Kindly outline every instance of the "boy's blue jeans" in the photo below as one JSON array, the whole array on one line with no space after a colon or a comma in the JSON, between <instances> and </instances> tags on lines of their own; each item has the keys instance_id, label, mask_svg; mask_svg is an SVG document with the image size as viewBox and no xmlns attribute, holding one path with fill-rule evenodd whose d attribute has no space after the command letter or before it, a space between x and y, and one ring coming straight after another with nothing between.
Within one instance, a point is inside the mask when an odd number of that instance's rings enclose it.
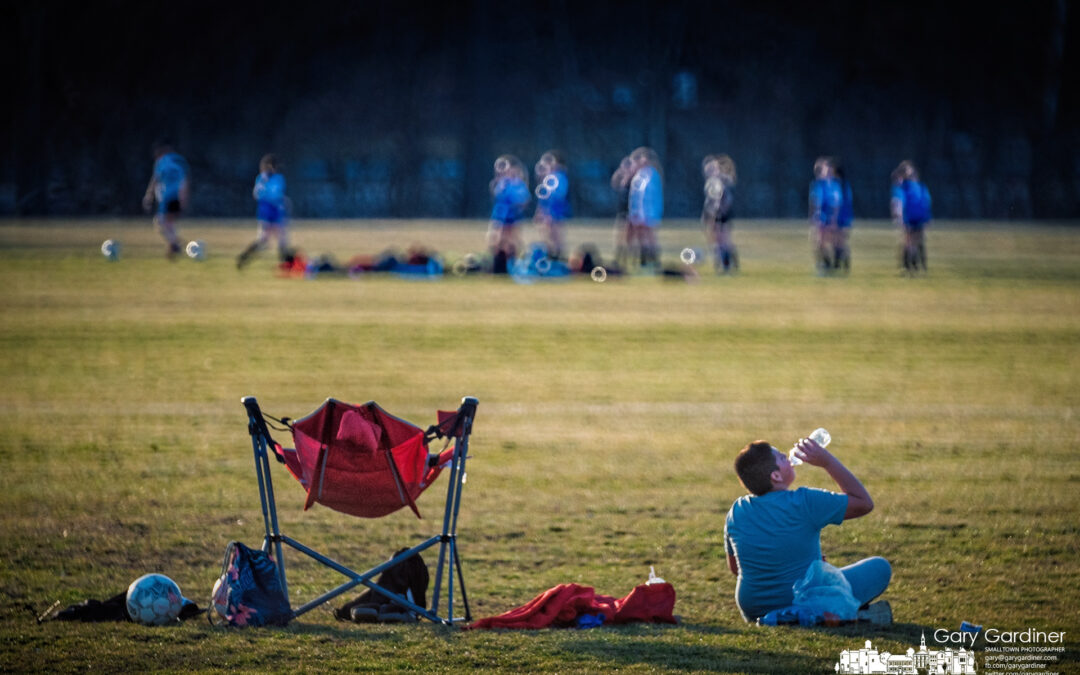
<instances>
[{"instance_id":1,"label":"boy's blue jeans","mask_svg":"<svg viewBox=\"0 0 1080 675\"><path fill-rule=\"evenodd\" d=\"M852 593L861 605L866 605L885 591L891 579L891 565L887 560L881 557L870 557L839 569L852 586Z\"/></svg>"}]
</instances>

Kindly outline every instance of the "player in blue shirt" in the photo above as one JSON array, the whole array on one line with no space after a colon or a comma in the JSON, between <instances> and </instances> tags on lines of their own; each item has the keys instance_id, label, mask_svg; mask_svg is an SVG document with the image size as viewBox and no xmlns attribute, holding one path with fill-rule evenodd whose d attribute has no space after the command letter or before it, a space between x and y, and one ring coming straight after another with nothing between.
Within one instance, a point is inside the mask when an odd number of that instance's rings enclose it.
<instances>
[{"instance_id":1,"label":"player in blue shirt","mask_svg":"<svg viewBox=\"0 0 1080 675\"><path fill-rule=\"evenodd\" d=\"M175 260L181 250L177 224L181 213L187 210L190 192L188 176L189 170L186 160L174 151L170 141L162 140L155 143L153 152L155 161L151 177L143 198L143 207L148 212L155 211L154 223L168 245L167 256L170 260Z\"/></svg>"},{"instance_id":2,"label":"player in blue shirt","mask_svg":"<svg viewBox=\"0 0 1080 675\"><path fill-rule=\"evenodd\" d=\"M660 260L660 250L657 233L663 216L663 180L659 156L652 148L642 147L635 150L630 156L633 168L628 199L628 222L632 238L631 247L635 244L640 248L640 262L643 267L659 268Z\"/></svg>"},{"instance_id":3,"label":"player in blue shirt","mask_svg":"<svg viewBox=\"0 0 1080 675\"><path fill-rule=\"evenodd\" d=\"M519 236L517 226L531 200L526 169L520 160L512 155L502 155L494 162L494 176L490 184L493 201L493 205L487 238L490 250L494 259L492 272L497 273L506 273L508 262L515 258L520 248Z\"/></svg>"},{"instance_id":4,"label":"player in blue shirt","mask_svg":"<svg viewBox=\"0 0 1080 675\"><path fill-rule=\"evenodd\" d=\"M734 189L736 181L736 169L733 160L726 154L708 155L703 161L704 190L705 198L702 215L702 222L706 230L708 240L714 252L714 270L723 273L738 271L739 265L738 253L732 239Z\"/></svg>"},{"instance_id":5,"label":"player in blue shirt","mask_svg":"<svg viewBox=\"0 0 1080 675\"><path fill-rule=\"evenodd\" d=\"M932 217L930 192L920 180L917 169L911 161L903 160L893 172L890 209L893 222L902 232L901 264L910 275L916 273L921 265L923 271L927 271L927 258L925 242L925 228Z\"/></svg>"},{"instance_id":6,"label":"player in blue shirt","mask_svg":"<svg viewBox=\"0 0 1080 675\"><path fill-rule=\"evenodd\" d=\"M809 187L809 217L811 225L811 234L815 255L815 263L819 274L824 275L832 268L834 257L833 243L838 225L838 218L842 201L842 187L836 179L829 158L819 156L814 165L814 178Z\"/></svg>"},{"instance_id":7,"label":"player in blue shirt","mask_svg":"<svg viewBox=\"0 0 1080 675\"><path fill-rule=\"evenodd\" d=\"M820 531L829 524L839 525L844 521L864 516L874 508L871 497L860 481L831 453L811 439L801 439L797 445L796 455L808 465L823 468L840 489L839 493L814 488L789 489L797 477L788 457L765 441L754 441L741 450L735 461L735 470L742 484L751 493L736 500L727 514L724 535L729 569L737 576L736 601L745 621L753 621L772 611L790 606L794 600L793 585L802 578L812 563L823 558L820 543ZM840 569L851 585L853 595L864 607L886 589L891 578L891 566L884 558L871 557Z\"/></svg>"},{"instance_id":8,"label":"player in blue shirt","mask_svg":"<svg viewBox=\"0 0 1080 675\"><path fill-rule=\"evenodd\" d=\"M288 214L285 179L280 170L280 164L274 154L267 154L262 157L259 166L260 172L256 178L253 190L253 197L256 201L256 216L258 224L257 238L238 256L236 264L238 269L243 267L253 255L265 247L271 236L276 236L280 260L284 260L289 253Z\"/></svg>"},{"instance_id":9,"label":"player in blue shirt","mask_svg":"<svg viewBox=\"0 0 1080 675\"><path fill-rule=\"evenodd\" d=\"M562 258L565 244L564 231L564 224L571 214L569 195L569 183L562 155L555 149L543 154L537 163L535 169L537 183L535 191L537 202L534 219L546 241L549 258L556 260Z\"/></svg>"},{"instance_id":10,"label":"player in blue shirt","mask_svg":"<svg viewBox=\"0 0 1080 675\"><path fill-rule=\"evenodd\" d=\"M849 243L854 216L853 205L853 194L850 184L847 180L842 164L838 159L834 158L830 160L835 179L839 184L841 192L841 201L837 216L837 228L834 234L833 245L833 260L834 268L842 271L846 274L850 272L851 260L851 253Z\"/></svg>"}]
</instances>

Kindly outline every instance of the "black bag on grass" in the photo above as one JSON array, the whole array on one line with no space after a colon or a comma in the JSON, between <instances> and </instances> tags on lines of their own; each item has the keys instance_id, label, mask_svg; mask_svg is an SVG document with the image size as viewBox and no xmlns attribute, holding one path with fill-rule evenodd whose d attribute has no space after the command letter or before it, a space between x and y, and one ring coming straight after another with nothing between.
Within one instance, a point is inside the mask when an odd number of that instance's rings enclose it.
<instances>
[{"instance_id":1,"label":"black bag on grass","mask_svg":"<svg viewBox=\"0 0 1080 675\"><path fill-rule=\"evenodd\" d=\"M38 623L50 620L89 622L124 621L132 621L127 611L126 600L127 590L103 601L92 598L59 610L59 601L44 614L38 617ZM202 612L194 602L184 598L181 610L178 618L183 621Z\"/></svg>"},{"instance_id":2,"label":"black bag on grass","mask_svg":"<svg viewBox=\"0 0 1080 675\"><path fill-rule=\"evenodd\" d=\"M426 595L429 583L429 570L419 554L414 554L382 572L376 580L375 584L392 592L406 597L420 607L427 607ZM356 598L334 611L335 617L343 621L370 622L390 622L415 621L415 615L401 607L389 602L387 598L368 588ZM407 551L409 549L400 549L390 559Z\"/></svg>"}]
</instances>

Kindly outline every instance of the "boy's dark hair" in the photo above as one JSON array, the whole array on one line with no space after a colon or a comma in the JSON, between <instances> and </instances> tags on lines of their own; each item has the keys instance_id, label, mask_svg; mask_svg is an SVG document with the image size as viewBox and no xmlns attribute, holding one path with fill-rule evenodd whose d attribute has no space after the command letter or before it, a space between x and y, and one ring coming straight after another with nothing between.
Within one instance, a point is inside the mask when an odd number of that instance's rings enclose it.
<instances>
[{"instance_id":1,"label":"boy's dark hair","mask_svg":"<svg viewBox=\"0 0 1080 675\"><path fill-rule=\"evenodd\" d=\"M778 469L771 444L762 440L757 440L744 447L739 453L734 464L736 472L742 484L748 491L757 496L764 495L772 490L772 482L770 474Z\"/></svg>"}]
</instances>

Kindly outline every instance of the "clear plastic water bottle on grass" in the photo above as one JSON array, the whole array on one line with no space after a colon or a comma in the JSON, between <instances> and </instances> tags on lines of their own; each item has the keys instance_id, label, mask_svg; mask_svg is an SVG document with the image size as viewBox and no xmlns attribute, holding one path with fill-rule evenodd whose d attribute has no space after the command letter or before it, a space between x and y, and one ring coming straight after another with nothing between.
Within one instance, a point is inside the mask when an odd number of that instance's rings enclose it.
<instances>
[{"instance_id":1,"label":"clear plastic water bottle on grass","mask_svg":"<svg viewBox=\"0 0 1080 675\"><path fill-rule=\"evenodd\" d=\"M810 434L808 438L814 441L823 447L827 447L831 441L831 436L827 430L823 428L817 428ZM805 463L796 454L796 446L789 451L789 460L792 466L796 466Z\"/></svg>"}]
</instances>

